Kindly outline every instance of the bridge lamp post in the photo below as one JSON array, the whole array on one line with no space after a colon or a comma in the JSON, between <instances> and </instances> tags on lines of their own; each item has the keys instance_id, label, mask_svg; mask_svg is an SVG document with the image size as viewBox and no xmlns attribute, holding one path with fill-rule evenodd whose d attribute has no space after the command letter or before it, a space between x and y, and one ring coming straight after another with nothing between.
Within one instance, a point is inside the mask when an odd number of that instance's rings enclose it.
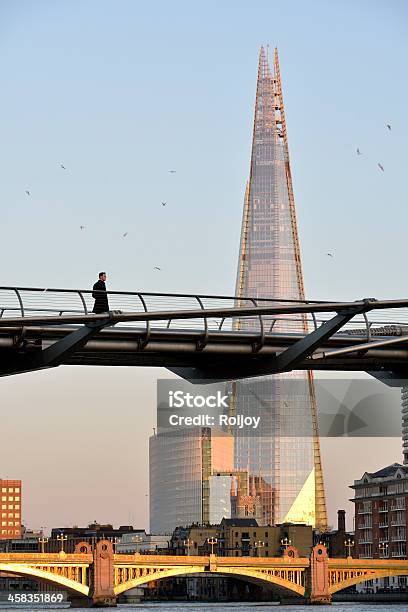
<instances>
[{"instance_id":1,"label":"bridge lamp post","mask_svg":"<svg viewBox=\"0 0 408 612\"><path fill-rule=\"evenodd\" d=\"M292 545L292 541L286 537L280 541L281 545L285 550L290 546Z\"/></svg>"},{"instance_id":2,"label":"bridge lamp post","mask_svg":"<svg viewBox=\"0 0 408 612\"><path fill-rule=\"evenodd\" d=\"M329 556L330 556L330 548L329 544L326 540L322 540L320 539L318 543L320 545L325 546L326 549Z\"/></svg>"},{"instance_id":3,"label":"bridge lamp post","mask_svg":"<svg viewBox=\"0 0 408 612\"><path fill-rule=\"evenodd\" d=\"M254 547L257 553L256 556L260 557L259 550L259 549L265 546L265 542L258 540L258 541L254 543Z\"/></svg>"},{"instance_id":4,"label":"bridge lamp post","mask_svg":"<svg viewBox=\"0 0 408 612\"><path fill-rule=\"evenodd\" d=\"M380 558L387 558L388 556L388 549L389 545L386 543L382 543L384 544L379 544L379 545Z\"/></svg>"},{"instance_id":5,"label":"bridge lamp post","mask_svg":"<svg viewBox=\"0 0 408 612\"><path fill-rule=\"evenodd\" d=\"M119 543L120 538L116 537L113 537L112 540L113 552L116 553L116 548L118 541Z\"/></svg>"},{"instance_id":6,"label":"bridge lamp post","mask_svg":"<svg viewBox=\"0 0 408 612\"><path fill-rule=\"evenodd\" d=\"M139 550L137 550L137 544L139 544L140 545L143 541L143 537L141 536L133 536L131 539L132 542L136 543L135 552L140 552L140 547L139 545Z\"/></svg>"},{"instance_id":7,"label":"bridge lamp post","mask_svg":"<svg viewBox=\"0 0 408 612\"><path fill-rule=\"evenodd\" d=\"M194 545L194 541L189 538L186 539L188 540L183 540L183 545L187 547L187 556L189 556L190 552L190 546Z\"/></svg>"},{"instance_id":8,"label":"bridge lamp post","mask_svg":"<svg viewBox=\"0 0 408 612\"><path fill-rule=\"evenodd\" d=\"M41 546L41 553L45 553L44 546L49 540L49 538L41 537L43 538L38 538L38 541Z\"/></svg>"},{"instance_id":9,"label":"bridge lamp post","mask_svg":"<svg viewBox=\"0 0 408 612\"><path fill-rule=\"evenodd\" d=\"M61 542L61 551L59 552L64 552L64 542L67 541L68 537L67 535L61 534L59 535L57 535L57 540Z\"/></svg>"},{"instance_id":10,"label":"bridge lamp post","mask_svg":"<svg viewBox=\"0 0 408 612\"><path fill-rule=\"evenodd\" d=\"M351 550L354 546L355 544L354 540L352 540L349 538L343 542L347 550L347 556L348 558L351 557Z\"/></svg>"},{"instance_id":11,"label":"bridge lamp post","mask_svg":"<svg viewBox=\"0 0 408 612\"><path fill-rule=\"evenodd\" d=\"M208 544L210 544L211 548L211 553L213 556L214 552L214 546L218 543L218 539L213 537L208 539L207 540Z\"/></svg>"}]
</instances>

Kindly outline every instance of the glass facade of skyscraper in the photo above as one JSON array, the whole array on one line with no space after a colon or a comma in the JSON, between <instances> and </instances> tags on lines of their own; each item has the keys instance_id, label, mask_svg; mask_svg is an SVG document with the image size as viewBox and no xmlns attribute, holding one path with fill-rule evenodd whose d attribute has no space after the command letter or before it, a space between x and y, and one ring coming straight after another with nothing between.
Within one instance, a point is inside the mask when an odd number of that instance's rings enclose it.
<instances>
[{"instance_id":1,"label":"glass facade of skyscraper","mask_svg":"<svg viewBox=\"0 0 408 612\"><path fill-rule=\"evenodd\" d=\"M262 48L259 63L250 172L245 199L236 292L238 297L268 298L295 300L304 299L304 295L299 246L289 160L286 129L277 52L274 59L274 71L272 75L266 53ZM296 372L233 383L233 410L240 414L254 415L269 412L268 425L260 437L244 438L235 432L235 469L245 469L265 485L260 493L263 506L263 519L265 524L292 521L325 527L326 516L316 419L313 379L309 373ZM301 318L294 320L284 316L272 322L275 331L286 332L305 331L305 322ZM235 323L242 329L251 329L259 324L256 320L245 319ZM297 380L296 393L289 391L287 382Z\"/></svg>"},{"instance_id":2,"label":"glass facade of skyscraper","mask_svg":"<svg viewBox=\"0 0 408 612\"><path fill-rule=\"evenodd\" d=\"M233 472L233 437L229 433L205 427L186 427L170 432L160 432L150 438L149 443L150 507L150 530L154 533L171 533L175 527L206 523L210 522L210 516L218 515L222 507L227 507L224 488L218 486L212 476L218 473Z\"/></svg>"}]
</instances>

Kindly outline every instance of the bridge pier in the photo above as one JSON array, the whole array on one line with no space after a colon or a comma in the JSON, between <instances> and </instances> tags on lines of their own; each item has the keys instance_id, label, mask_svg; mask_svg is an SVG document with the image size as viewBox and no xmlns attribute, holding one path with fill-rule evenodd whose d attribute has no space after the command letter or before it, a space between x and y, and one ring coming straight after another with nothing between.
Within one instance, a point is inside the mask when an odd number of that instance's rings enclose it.
<instances>
[{"instance_id":1,"label":"bridge pier","mask_svg":"<svg viewBox=\"0 0 408 612\"><path fill-rule=\"evenodd\" d=\"M114 590L114 552L112 543L107 540L100 540L95 544L93 552L93 563L90 569L90 589L88 597L74 596L71 599L71 607L78 607L89 608L96 607L100 608L107 607L117 607L117 599Z\"/></svg>"},{"instance_id":2,"label":"bridge pier","mask_svg":"<svg viewBox=\"0 0 408 612\"><path fill-rule=\"evenodd\" d=\"M314 605L324 605L331 604L331 594L329 588L328 556L327 549L324 545L320 544L313 547L310 559L310 566L307 578L306 591L306 595L308 603Z\"/></svg>"}]
</instances>

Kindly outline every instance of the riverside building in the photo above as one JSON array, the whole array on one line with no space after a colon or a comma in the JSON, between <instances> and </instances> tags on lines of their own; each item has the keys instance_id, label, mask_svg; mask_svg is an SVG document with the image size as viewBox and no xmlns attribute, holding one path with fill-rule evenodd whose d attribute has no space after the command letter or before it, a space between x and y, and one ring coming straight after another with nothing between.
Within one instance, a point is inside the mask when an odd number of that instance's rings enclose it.
<instances>
[{"instance_id":1,"label":"riverside building","mask_svg":"<svg viewBox=\"0 0 408 612\"><path fill-rule=\"evenodd\" d=\"M262 521L264 525L288 522L304 523L324 530L327 526L325 500L316 415L316 404L312 372L294 372L289 374L269 376L232 383L229 415L262 416L262 433L257 436L242 436L235 426L230 428L235 438L235 468L257 476L259 483L265 484L257 492L262 501ZM266 50L261 48L259 60L249 178L245 195L236 286L237 305L249 304L245 297L256 298L258 306L262 305L262 298L282 300L305 300L295 207L278 54L275 48L272 72ZM304 333L307 329L307 322L301 317L296 321L284 317L269 321L275 331ZM237 329L260 332L258 319L239 319L235 324ZM297 394L290 394L287 389L287 383L296 380ZM268 329L270 323L264 319Z\"/></svg>"},{"instance_id":2,"label":"riverside building","mask_svg":"<svg viewBox=\"0 0 408 612\"><path fill-rule=\"evenodd\" d=\"M355 505L355 536L356 558L374 558L407 559L406 535L408 484L408 466L395 463L373 473L366 473L351 486L355 493L353 501Z\"/></svg>"},{"instance_id":3,"label":"riverside building","mask_svg":"<svg viewBox=\"0 0 408 612\"><path fill-rule=\"evenodd\" d=\"M169 432L159 432L149 439L150 513L150 528L153 533L172 533L177 526L193 524L205 524L217 522L224 516L230 516L230 492L233 475L233 438L231 434L214 428L204 427L188 427Z\"/></svg>"},{"instance_id":4,"label":"riverside building","mask_svg":"<svg viewBox=\"0 0 408 612\"><path fill-rule=\"evenodd\" d=\"M12 539L21 538L22 534L22 518L22 480L6 480L0 479L1 520L0 539Z\"/></svg>"}]
</instances>

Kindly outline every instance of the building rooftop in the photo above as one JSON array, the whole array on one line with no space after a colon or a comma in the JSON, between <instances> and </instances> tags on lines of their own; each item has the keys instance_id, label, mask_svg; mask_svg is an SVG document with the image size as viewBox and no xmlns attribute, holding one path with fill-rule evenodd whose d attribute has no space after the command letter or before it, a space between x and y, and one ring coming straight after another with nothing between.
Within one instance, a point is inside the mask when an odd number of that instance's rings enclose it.
<instances>
[{"instance_id":1,"label":"building rooftop","mask_svg":"<svg viewBox=\"0 0 408 612\"><path fill-rule=\"evenodd\" d=\"M401 469L404 473L408 474L408 467L404 466L403 465L398 463L395 463L391 465L381 469L376 472L372 473L368 473L366 474L372 478L382 478L386 477L393 476L398 469Z\"/></svg>"},{"instance_id":2,"label":"building rooftop","mask_svg":"<svg viewBox=\"0 0 408 612\"><path fill-rule=\"evenodd\" d=\"M258 527L258 523L255 519L245 518L223 518L221 522L221 525L223 525L235 527Z\"/></svg>"},{"instance_id":3,"label":"building rooftop","mask_svg":"<svg viewBox=\"0 0 408 612\"><path fill-rule=\"evenodd\" d=\"M382 482L392 481L395 479L401 478L405 481L408 477L408 466L396 462L373 473L365 472L361 478L354 481L354 484L349 487L353 489L363 487L368 484L379 484Z\"/></svg>"}]
</instances>

